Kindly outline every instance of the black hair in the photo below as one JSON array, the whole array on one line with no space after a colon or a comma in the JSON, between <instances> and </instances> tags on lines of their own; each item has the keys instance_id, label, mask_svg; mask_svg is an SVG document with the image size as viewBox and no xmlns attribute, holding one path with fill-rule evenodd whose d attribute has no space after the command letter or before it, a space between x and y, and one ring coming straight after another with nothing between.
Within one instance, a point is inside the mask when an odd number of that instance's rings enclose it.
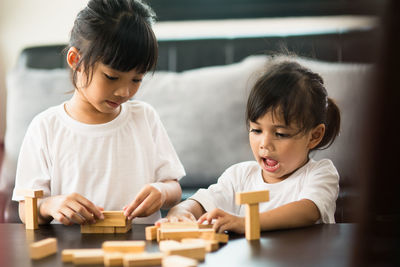
<instances>
[{"instance_id":1,"label":"black hair","mask_svg":"<svg viewBox=\"0 0 400 267\"><path fill-rule=\"evenodd\" d=\"M155 35L151 27L155 20L155 14L151 8L146 4L139 0L90 0L85 8L79 12L75 20L71 33L69 44L66 51L71 47L78 48L80 57L72 76L73 83L76 88L77 70L82 66L87 78L87 83L90 83L93 72L93 68L98 61L115 70L126 72L135 69L140 73L145 73L150 70L154 70L157 62L158 52L158 47Z\"/></svg>"},{"instance_id":2,"label":"black hair","mask_svg":"<svg viewBox=\"0 0 400 267\"><path fill-rule=\"evenodd\" d=\"M270 65L265 73L257 80L250 93L248 99L246 113L246 121L248 126L250 122L255 122L260 118L270 111L274 114L282 117L287 126L294 123L299 127L299 132L305 133L311 130L320 124L325 124L325 133L323 138L319 144L311 150L320 149L324 149L330 146L334 141L340 130L340 112L338 107L332 99L328 97L322 77L294 61L288 60L280 62L276 62Z\"/></svg>"}]
</instances>

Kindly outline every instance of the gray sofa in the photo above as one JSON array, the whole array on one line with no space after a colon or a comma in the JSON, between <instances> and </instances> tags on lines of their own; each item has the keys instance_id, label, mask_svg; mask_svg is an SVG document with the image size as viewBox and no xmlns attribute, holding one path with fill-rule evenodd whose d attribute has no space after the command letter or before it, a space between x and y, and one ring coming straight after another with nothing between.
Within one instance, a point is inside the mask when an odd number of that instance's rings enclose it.
<instances>
[{"instance_id":1,"label":"gray sofa","mask_svg":"<svg viewBox=\"0 0 400 267\"><path fill-rule=\"evenodd\" d=\"M247 94L258 73L264 69L269 57L260 55L248 57L237 63L221 66L206 67L180 72L157 71L147 75L139 92L135 97L153 105L160 115L175 148L188 174L180 181L184 190L183 199L187 197L199 188L214 183L222 172L231 165L241 161L253 159L249 145L244 117ZM318 158L328 157L333 160L341 175L340 190L335 217L337 222L354 222L353 212L358 196L357 181L350 176L359 146L360 127L359 123L364 110L363 101L363 89L368 84L372 66L368 64L331 63L302 58L298 58L300 63L321 74L324 79L329 93L337 102L342 112L342 131L335 144L327 150L314 153L311 157ZM3 206L3 213L7 222L18 221L15 203L10 203L10 195L14 182L16 164L20 145L27 127L34 115L50 106L58 104L71 96L67 92L72 90L68 70L64 69L43 70L18 66L7 77L7 125L5 143L5 152L0 180L0 195L8 201Z\"/></svg>"}]
</instances>

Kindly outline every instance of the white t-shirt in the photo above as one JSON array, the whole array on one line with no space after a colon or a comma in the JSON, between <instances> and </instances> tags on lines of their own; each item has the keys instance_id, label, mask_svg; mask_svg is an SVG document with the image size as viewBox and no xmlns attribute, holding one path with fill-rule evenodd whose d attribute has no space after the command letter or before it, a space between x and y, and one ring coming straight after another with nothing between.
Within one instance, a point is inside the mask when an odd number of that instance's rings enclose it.
<instances>
[{"instance_id":1,"label":"white t-shirt","mask_svg":"<svg viewBox=\"0 0 400 267\"><path fill-rule=\"evenodd\" d=\"M84 124L73 119L65 112L64 104L50 108L36 116L31 123L23 140L18 161L15 187L12 200L18 201L24 199L14 193L16 189L21 188L43 189L45 196L70 194L75 192L82 195L97 205L102 207L106 210L122 210L123 206L131 203L144 185L168 179L179 179L186 174L184 169L155 110L149 104L139 101L129 101L121 105L121 113L110 122L102 124ZM147 217L134 219L134 223L153 223L161 217L159 211Z\"/></svg>"},{"instance_id":2,"label":"white t-shirt","mask_svg":"<svg viewBox=\"0 0 400 267\"><path fill-rule=\"evenodd\" d=\"M190 198L197 201L208 211L218 208L237 216L245 216L245 205L235 205L235 192L242 192L264 190L269 190L269 201L260 203L260 212L267 211L291 202L303 199L308 199L314 202L320 211L321 219L316 223L335 223L334 216L339 189L339 174L331 161L326 159L315 161L310 159L307 164L297 170L288 178L278 183L269 184L264 182L262 175L262 170L258 163L254 161L243 162L232 166L225 171L219 178L217 183L210 186L206 189L200 189Z\"/></svg>"}]
</instances>

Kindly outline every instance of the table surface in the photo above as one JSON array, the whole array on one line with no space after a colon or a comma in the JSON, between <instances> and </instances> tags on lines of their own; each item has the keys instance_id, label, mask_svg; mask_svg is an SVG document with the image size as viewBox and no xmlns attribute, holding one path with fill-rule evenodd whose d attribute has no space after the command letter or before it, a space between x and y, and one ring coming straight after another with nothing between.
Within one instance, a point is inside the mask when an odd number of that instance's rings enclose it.
<instances>
[{"instance_id":1,"label":"table surface","mask_svg":"<svg viewBox=\"0 0 400 267\"><path fill-rule=\"evenodd\" d=\"M356 228L356 224L328 224L326 225L317 225L296 229L262 232L260 240L254 241L247 241L243 235L230 234L230 239L228 243L221 246L218 251L207 254L205 261L198 266L239 266L243 267L254 266L349 266L352 254L353 241ZM41 266L73 266L73 264L61 262L61 250L69 248L101 248L102 242L109 240L145 240L144 228L148 225L134 225L131 232L124 234L81 234L79 226L48 225L42 226L37 230L26 230L22 224L0 224L0 266L8 267ZM40 260L30 260L28 252L28 242L41 240L48 237L56 237L58 241L58 250L56 254ZM157 241L146 241L146 249L149 253L159 251Z\"/></svg>"}]
</instances>

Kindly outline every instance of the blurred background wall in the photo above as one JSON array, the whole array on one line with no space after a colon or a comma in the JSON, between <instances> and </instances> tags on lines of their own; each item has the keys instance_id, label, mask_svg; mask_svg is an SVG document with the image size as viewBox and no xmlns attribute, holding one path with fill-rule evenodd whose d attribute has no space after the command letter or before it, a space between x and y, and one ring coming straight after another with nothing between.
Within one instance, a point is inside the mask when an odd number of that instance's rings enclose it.
<instances>
[{"instance_id":1,"label":"blurred background wall","mask_svg":"<svg viewBox=\"0 0 400 267\"><path fill-rule=\"evenodd\" d=\"M69 33L77 12L86 5L87 0L1 0L0 5L0 109L0 144L3 142L6 124L6 87L5 83L6 75L14 66L21 51L24 47L45 44L63 44L67 42ZM385 1L381 0L204 0L200 1L192 0L148 0L149 4L155 9L159 21L174 21L220 19L236 19L278 17L348 15L378 15ZM160 58L160 65L172 64L165 59ZM161 50L172 50L168 44L165 48L161 47ZM187 49L181 51L186 55L191 52ZM256 39L253 44L257 45ZM175 43L170 44L175 47Z\"/></svg>"}]
</instances>

